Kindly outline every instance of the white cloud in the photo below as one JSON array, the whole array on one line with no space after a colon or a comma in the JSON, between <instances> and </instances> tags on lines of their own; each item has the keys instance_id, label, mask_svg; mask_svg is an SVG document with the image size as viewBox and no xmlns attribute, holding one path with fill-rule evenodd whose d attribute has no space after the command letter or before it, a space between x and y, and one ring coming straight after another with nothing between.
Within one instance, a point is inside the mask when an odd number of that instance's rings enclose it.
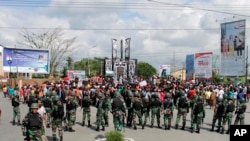
<instances>
[{"instance_id":1,"label":"white cloud","mask_svg":"<svg viewBox=\"0 0 250 141\"><path fill-rule=\"evenodd\" d=\"M52 0L49 5L51 7L7 7L1 6L0 15L0 25L1 29L0 36L0 43L9 46L13 46L20 37L18 33L22 30L17 28L12 29L5 27L50 28L61 27L71 29L84 29L82 30L65 30L64 32L66 37L77 37L77 41L76 46L79 50L74 57L78 60L87 56L88 47L97 46L91 50L90 57L99 56L97 57L111 56L111 38L115 38L119 40L131 37L131 56L141 61L146 61L157 67L162 64L171 64L175 59L177 66L180 65L185 61L185 55L201 51L207 51L211 50L215 53L219 51L220 23L225 21L224 18L232 20L247 18L239 15L250 15L248 8L241 8L250 4L248 0L229 1L227 0L178 0L174 1L170 0L165 1L157 0L168 3L184 4L186 7L181 7L164 4L159 4L142 0L135 1L133 0L111 0L107 1L67 0ZM222 11L239 14L232 19L233 15L226 14L210 11L200 9L211 9L217 11ZM40 30L29 30L33 32L43 32ZM95 29L108 29L106 30L93 30ZM246 38L250 34L246 32ZM129 29L127 30L117 30L119 29Z\"/></svg>"}]
</instances>

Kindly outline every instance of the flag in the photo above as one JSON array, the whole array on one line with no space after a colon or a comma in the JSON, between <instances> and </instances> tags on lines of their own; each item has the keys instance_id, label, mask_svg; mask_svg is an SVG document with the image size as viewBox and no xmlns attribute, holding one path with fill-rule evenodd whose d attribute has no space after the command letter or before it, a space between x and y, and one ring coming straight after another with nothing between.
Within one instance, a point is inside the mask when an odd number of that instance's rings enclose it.
<instances>
[{"instance_id":1,"label":"flag","mask_svg":"<svg viewBox=\"0 0 250 141\"><path fill-rule=\"evenodd\" d=\"M112 60L115 59L117 59L117 47L118 49L117 44L117 39L112 39Z\"/></svg>"},{"instance_id":2,"label":"flag","mask_svg":"<svg viewBox=\"0 0 250 141\"><path fill-rule=\"evenodd\" d=\"M126 40L125 38L125 59L128 60L130 59L130 42L131 38L127 38Z\"/></svg>"}]
</instances>

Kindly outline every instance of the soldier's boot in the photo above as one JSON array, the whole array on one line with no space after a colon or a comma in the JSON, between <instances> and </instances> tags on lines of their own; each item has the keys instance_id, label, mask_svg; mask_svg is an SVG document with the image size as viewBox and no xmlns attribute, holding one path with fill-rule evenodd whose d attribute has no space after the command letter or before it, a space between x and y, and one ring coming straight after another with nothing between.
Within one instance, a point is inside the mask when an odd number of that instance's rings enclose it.
<instances>
[{"instance_id":1,"label":"soldier's boot","mask_svg":"<svg viewBox=\"0 0 250 141\"><path fill-rule=\"evenodd\" d=\"M15 125L15 120L13 120L12 125Z\"/></svg>"},{"instance_id":2,"label":"soldier's boot","mask_svg":"<svg viewBox=\"0 0 250 141\"><path fill-rule=\"evenodd\" d=\"M196 132L196 133L200 133L200 128L198 128Z\"/></svg>"},{"instance_id":3,"label":"soldier's boot","mask_svg":"<svg viewBox=\"0 0 250 141\"><path fill-rule=\"evenodd\" d=\"M191 133L195 132L194 131L194 128L191 128Z\"/></svg>"},{"instance_id":4,"label":"soldier's boot","mask_svg":"<svg viewBox=\"0 0 250 141\"><path fill-rule=\"evenodd\" d=\"M75 132L74 128L73 130L71 126L69 129L69 132Z\"/></svg>"},{"instance_id":5,"label":"soldier's boot","mask_svg":"<svg viewBox=\"0 0 250 141\"><path fill-rule=\"evenodd\" d=\"M68 127L66 125L64 131L68 131Z\"/></svg>"},{"instance_id":6,"label":"soldier's boot","mask_svg":"<svg viewBox=\"0 0 250 141\"><path fill-rule=\"evenodd\" d=\"M213 125L210 131L214 131L214 127Z\"/></svg>"},{"instance_id":7,"label":"soldier's boot","mask_svg":"<svg viewBox=\"0 0 250 141\"><path fill-rule=\"evenodd\" d=\"M82 126L85 126L85 121L82 121Z\"/></svg>"},{"instance_id":8,"label":"soldier's boot","mask_svg":"<svg viewBox=\"0 0 250 141\"><path fill-rule=\"evenodd\" d=\"M223 134L224 134L224 129L223 127L220 133Z\"/></svg>"},{"instance_id":9,"label":"soldier's boot","mask_svg":"<svg viewBox=\"0 0 250 141\"><path fill-rule=\"evenodd\" d=\"M88 127L89 127L93 126L90 124L90 120L88 120Z\"/></svg>"},{"instance_id":10,"label":"soldier's boot","mask_svg":"<svg viewBox=\"0 0 250 141\"><path fill-rule=\"evenodd\" d=\"M230 132L231 131L227 130L226 134L229 134Z\"/></svg>"},{"instance_id":11,"label":"soldier's boot","mask_svg":"<svg viewBox=\"0 0 250 141\"><path fill-rule=\"evenodd\" d=\"M107 127L109 127L109 124L107 120L105 123L106 128Z\"/></svg>"},{"instance_id":12,"label":"soldier's boot","mask_svg":"<svg viewBox=\"0 0 250 141\"><path fill-rule=\"evenodd\" d=\"M217 128L216 132L220 132L220 127L218 127L218 130Z\"/></svg>"},{"instance_id":13,"label":"soldier's boot","mask_svg":"<svg viewBox=\"0 0 250 141\"><path fill-rule=\"evenodd\" d=\"M55 137L53 137L53 141L57 141L57 138Z\"/></svg>"},{"instance_id":14,"label":"soldier's boot","mask_svg":"<svg viewBox=\"0 0 250 141\"><path fill-rule=\"evenodd\" d=\"M63 141L63 136L60 136L60 141Z\"/></svg>"},{"instance_id":15,"label":"soldier's boot","mask_svg":"<svg viewBox=\"0 0 250 141\"><path fill-rule=\"evenodd\" d=\"M150 127L153 128L153 124L152 123Z\"/></svg>"},{"instance_id":16,"label":"soldier's boot","mask_svg":"<svg viewBox=\"0 0 250 141\"><path fill-rule=\"evenodd\" d=\"M158 123L158 128L162 128L160 125L160 123Z\"/></svg>"},{"instance_id":17,"label":"soldier's boot","mask_svg":"<svg viewBox=\"0 0 250 141\"><path fill-rule=\"evenodd\" d=\"M165 124L165 130L169 129L168 128L167 124L166 126Z\"/></svg>"},{"instance_id":18,"label":"soldier's boot","mask_svg":"<svg viewBox=\"0 0 250 141\"><path fill-rule=\"evenodd\" d=\"M183 122L183 125L181 129L184 130L185 130L185 124L187 123Z\"/></svg>"},{"instance_id":19,"label":"soldier's boot","mask_svg":"<svg viewBox=\"0 0 250 141\"><path fill-rule=\"evenodd\" d=\"M100 128L98 127L97 126L96 131L100 131Z\"/></svg>"},{"instance_id":20,"label":"soldier's boot","mask_svg":"<svg viewBox=\"0 0 250 141\"><path fill-rule=\"evenodd\" d=\"M102 131L105 131L105 126L102 126Z\"/></svg>"},{"instance_id":21,"label":"soldier's boot","mask_svg":"<svg viewBox=\"0 0 250 141\"><path fill-rule=\"evenodd\" d=\"M134 126L134 130L137 130L137 128L138 127Z\"/></svg>"},{"instance_id":22,"label":"soldier's boot","mask_svg":"<svg viewBox=\"0 0 250 141\"><path fill-rule=\"evenodd\" d=\"M168 130L172 129L171 128L170 124L169 126L168 124Z\"/></svg>"},{"instance_id":23,"label":"soldier's boot","mask_svg":"<svg viewBox=\"0 0 250 141\"><path fill-rule=\"evenodd\" d=\"M180 125L176 124L175 127L175 129L178 129L178 126Z\"/></svg>"},{"instance_id":24,"label":"soldier's boot","mask_svg":"<svg viewBox=\"0 0 250 141\"><path fill-rule=\"evenodd\" d=\"M142 128L143 130L145 125L143 123Z\"/></svg>"},{"instance_id":25,"label":"soldier's boot","mask_svg":"<svg viewBox=\"0 0 250 141\"><path fill-rule=\"evenodd\" d=\"M21 124L19 119L17 125L20 126Z\"/></svg>"}]
</instances>

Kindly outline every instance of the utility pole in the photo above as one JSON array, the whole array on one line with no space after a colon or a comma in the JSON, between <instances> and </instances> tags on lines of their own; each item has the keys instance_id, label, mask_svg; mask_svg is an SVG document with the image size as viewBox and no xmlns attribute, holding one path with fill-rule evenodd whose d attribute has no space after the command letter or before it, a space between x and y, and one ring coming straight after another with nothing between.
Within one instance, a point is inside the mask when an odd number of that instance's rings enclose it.
<instances>
[{"instance_id":1,"label":"utility pole","mask_svg":"<svg viewBox=\"0 0 250 141\"><path fill-rule=\"evenodd\" d=\"M246 63L245 66L246 64L245 68L246 66L245 71L245 83L247 83L248 71L248 46L247 46L245 54L246 56Z\"/></svg>"}]
</instances>

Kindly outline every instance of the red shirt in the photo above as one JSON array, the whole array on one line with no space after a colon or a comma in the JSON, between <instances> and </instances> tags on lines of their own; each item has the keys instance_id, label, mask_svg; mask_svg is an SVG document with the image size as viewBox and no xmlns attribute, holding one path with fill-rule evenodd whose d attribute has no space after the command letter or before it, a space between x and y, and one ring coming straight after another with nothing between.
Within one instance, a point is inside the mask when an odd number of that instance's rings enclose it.
<instances>
[{"instance_id":1,"label":"red shirt","mask_svg":"<svg viewBox=\"0 0 250 141\"><path fill-rule=\"evenodd\" d=\"M193 99L193 95L197 93L196 92L195 89L190 89L192 90L189 90L188 94L188 98L191 99Z\"/></svg>"}]
</instances>

